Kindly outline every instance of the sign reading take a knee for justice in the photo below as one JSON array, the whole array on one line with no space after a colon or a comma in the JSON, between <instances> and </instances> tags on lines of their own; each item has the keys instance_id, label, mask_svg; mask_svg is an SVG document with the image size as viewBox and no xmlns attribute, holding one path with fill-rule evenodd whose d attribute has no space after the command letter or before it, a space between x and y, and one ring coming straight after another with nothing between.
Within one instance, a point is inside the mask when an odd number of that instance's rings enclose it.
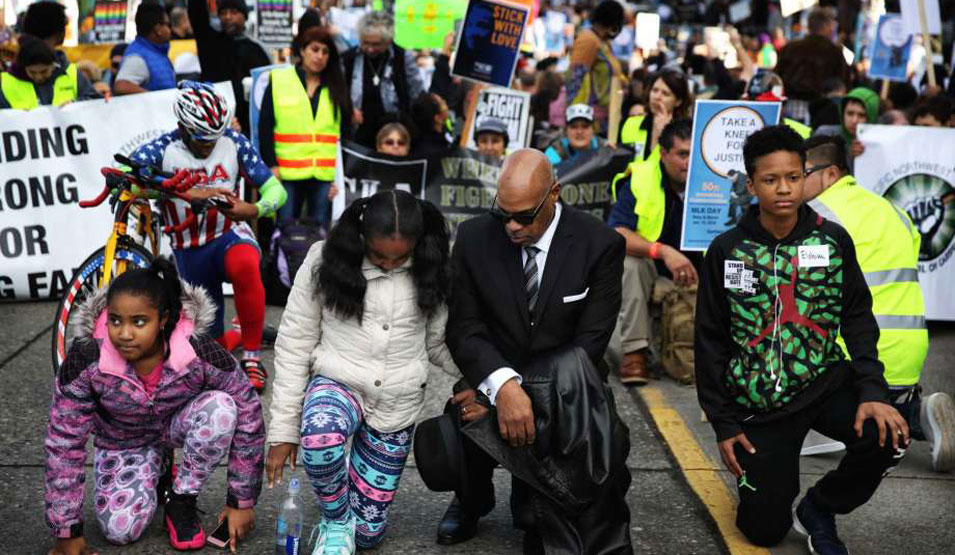
<instances>
[{"instance_id":1,"label":"sign reading take a knee for justice","mask_svg":"<svg viewBox=\"0 0 955 555\"><path fill-rule=\"evenodd\" d=\"M695 106L689 167L685 194L681 251L704 251L716 236L737 224L753 198L746 189L746 175L743 158L743 146L748 135L768 125L775 125L780 119L781 103L699 100Z\"/></svg>"},{"instance_id":2,"label":"sign reading take a knee for justice","mask_svg":"<svg viewBox=\"0 0 955 555\"><path fill-rule=\"evenodd\" d=\"M955 276L955 149L955 129L907 126L859 125L858 137L865 147L864 153L855 160L856 177L859 184L889 200L907 214L921 235L919 258L919 282L922 288L926 307L926 318L934 320L955 320L955 295L952 295L951 285Z\"/></svg>"}]
</instances>

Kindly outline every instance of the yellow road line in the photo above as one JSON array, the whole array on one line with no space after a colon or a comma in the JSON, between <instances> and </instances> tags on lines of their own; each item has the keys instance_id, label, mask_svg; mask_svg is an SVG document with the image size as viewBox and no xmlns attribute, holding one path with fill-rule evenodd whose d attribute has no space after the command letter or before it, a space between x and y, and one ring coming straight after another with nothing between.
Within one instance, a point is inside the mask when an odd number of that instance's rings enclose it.
<instances>
[{"instance_id":1,"label":"yellow road line","mask_svg":"<svg viewBox=\"0 0 955 555\"><path fill-rule=\"evenodd\" d=\"M652 385L638 389L654 421L675 457L688 483L706 507L717 526L729 550L732 555L771 555L767 549L755 546L749 543L735 525L735 513L736 499L719 474L720 469L703 451L678 412L667 404L661 391Z\"/></svg>"}]
</instances>

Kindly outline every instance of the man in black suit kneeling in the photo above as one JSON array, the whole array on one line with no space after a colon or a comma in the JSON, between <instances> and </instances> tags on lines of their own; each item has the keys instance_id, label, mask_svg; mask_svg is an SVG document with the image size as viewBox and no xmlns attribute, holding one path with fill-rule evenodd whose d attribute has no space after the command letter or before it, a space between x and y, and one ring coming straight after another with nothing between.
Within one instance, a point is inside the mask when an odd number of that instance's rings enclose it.
<instances>
[{"instance_id":1,"label":"man in black suit kneeling","mask_svg":"<svg viewBox=\"0 0 955 555\"><path fill-rule=\"evenodd\" d=\"M496 405L499 432L512 448L524 448L535 441L535 423L531 400L522 388L521 369L540 355L570 346L582 348L607 380L602 358L615 326L621 303L621 280L625 250L623 238L594 217L562 204L552 165L541 152L525 148L509 155L502 166L497 195L490 212L467 221L459 227L452 257L455 281L449 308L446 343L468 382ZM625 497L631 478L625 463L630 441L624 435L613 448L613 469L595 503L576 515L514 478L511 504L515 525L525 530L524 553L535 554L553 550L591 555L631 554L629 510ZM453 544L472 538L476 532L478 519L492 509L495 504L492 477L495 461L464 437L467 466L465 481L438 527L438 544ZM457 396L465 422L480 416L480 407ZM541 507L560 521L558 528L540 523Z\"/></svg>"}]
</instances>

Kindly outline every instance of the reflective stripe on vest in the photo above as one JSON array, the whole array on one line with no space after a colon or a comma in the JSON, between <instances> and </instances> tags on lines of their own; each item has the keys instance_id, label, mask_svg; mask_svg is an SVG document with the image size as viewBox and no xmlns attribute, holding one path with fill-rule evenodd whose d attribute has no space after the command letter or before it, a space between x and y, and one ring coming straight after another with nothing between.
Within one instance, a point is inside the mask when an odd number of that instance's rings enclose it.
<instances>
[{"instance_id":1,"label":"reflective stripe on vest","mask_svg":"<svg viewBox=\"0 0 955 555\"><path fill-rule=\"evenodd\" d=\"M637 216L637 233L647 241L654 242L658 240L662 232L665 215L666 198L662 183L662 171L660 165L659 151L655 149L647 160L631 163L631 191L635 200L634 212Z\"/></svg>"},{"instance_id":2,"label":"reflective stripe on vest","mask_svg":"<svg viewBox=\"0 0 955 555\"><path fill-rule=\"evenodd\" d=\"M31 110L39 107L39 101L33 81L19 79L8 73L1 73L0 78L0 88L7 101L13 109L26 110ZM53 84L53 92L52 105L59 106L75 100L78 95L78 73L75 64L70 63L67 67L64 74L58 75Z\"/></svg>"},{"instance_id":3,"label":"reflective stripe on vest","mask_svg":"<svg viewBox=\"0 0 955 555\"><path fill-rule=\"evenodd\" d=\"M844 176L809 204L821 215L843 226L848 232L856 247L857 257L873 299L872 310L880 329L878 346L879 358L885 366L885 377L890 386L914 385L918 382L928 348L928 334L925 324L925 312L923 296L918 281L918 255L921 237L905 213L885 199L857 185L852 176Z\"/></svg>"},{"instance_id":4,"label":"reflective stripe on vest","mask_svg":"<svg viewBox=\"0 0 955 555\"><path fill-rule=\"evenodd\" d=\"M272 96L276 122L274 131L275 151L281 179L297 181L312 178L322 181L332 181L335 176L336 155L340 129L340 112L337 116L327 87L323 87L320 94L317 112L313 116L311 102L294 67L271 70Z\"/></svg>"}]
</instances>

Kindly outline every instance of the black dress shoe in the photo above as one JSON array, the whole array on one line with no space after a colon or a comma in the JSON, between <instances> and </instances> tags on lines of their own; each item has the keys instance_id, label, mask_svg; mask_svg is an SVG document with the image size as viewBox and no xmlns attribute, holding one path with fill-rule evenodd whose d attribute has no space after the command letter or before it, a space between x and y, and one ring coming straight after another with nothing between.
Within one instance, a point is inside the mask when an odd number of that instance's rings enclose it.
<instances>
[{"instance_id":1,"label":"black dress shoe","mask_svg":"<svg viewBox=\"0 0 955 555\"><path fill-rule=\"evenodd\" d=\"M473 512L465 508L455 496L439 524L437 534L437 545L452 545L466 541L474 537L477 531L478 520L490 512L494 506L493 497L483 511Z\"/></svg>"}]
</instances>

